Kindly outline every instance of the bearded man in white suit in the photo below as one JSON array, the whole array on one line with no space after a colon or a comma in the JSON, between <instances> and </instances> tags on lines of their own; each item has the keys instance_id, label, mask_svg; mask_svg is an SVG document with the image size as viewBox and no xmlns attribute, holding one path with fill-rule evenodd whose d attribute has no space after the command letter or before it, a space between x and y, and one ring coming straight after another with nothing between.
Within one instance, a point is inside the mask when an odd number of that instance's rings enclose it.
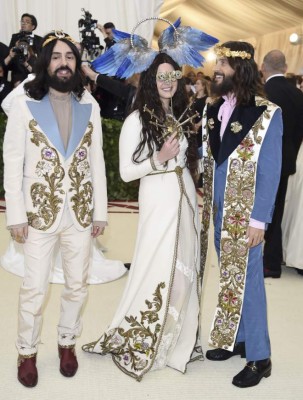
<instances>
[{"instance_id":1,"label":"bearded man in white suit","mask_svg":"<svg viewBox=\"0 0 303 400\"><path fill-rule=\"evenodd\" d=\"M18 317L18 336L16 344L18 351L18 379L24 386L34 387L38 381L36 358L42 320L42 309L47 291L52 255L55 245L59 240L62 253L65 279L65 286L61 298L61 309L58 327L58 343L60 362L60 372L67 377L75 376L78 366L75 350L76 337L81 333L81 309L87 295L87 277L91 236L96 237L103 232L107 218L107 199L105 169L102 147L102 135L99 106L91 97L85 94L80 55L72 38L61 31L54 31L44 37L42 50L37 63L35 79L25 85L26 93L15 98L9 115L4 142L4 159L5 167L4 178L7 224L13 239L23 244L25 256L25 274L20 291Z\"/></svg>"}]
</instances>

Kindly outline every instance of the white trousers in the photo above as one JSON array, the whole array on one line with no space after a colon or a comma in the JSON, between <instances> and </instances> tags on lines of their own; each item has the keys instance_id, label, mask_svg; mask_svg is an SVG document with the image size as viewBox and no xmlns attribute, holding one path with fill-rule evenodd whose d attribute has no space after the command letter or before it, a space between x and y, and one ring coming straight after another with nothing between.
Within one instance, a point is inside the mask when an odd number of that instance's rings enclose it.
<instances>
[{"instance_id":1,"label":"white trousers","mask_svg":"<svg viewBox=\"0 0 303 400\"><path fill-rule=\"evenodd\" d=\"M24 355L36 354L42 323L42 311L48 287L52 256L56 244L59 240L62 255L62 260L65 282L61 297L61 303L60 318L58 326L58 344L65 346L75 344L76 338L81 333L82 327L80 312L87 295L87 279L91 240L91 230L78 231L74 226L68 209L65 209L58 229L53 233L42 233L30 227L27 240L24 245L25 263L25 273L19 296L18 323L18 335L16 344L19 354Z\"/></svg>"}]
</instances>

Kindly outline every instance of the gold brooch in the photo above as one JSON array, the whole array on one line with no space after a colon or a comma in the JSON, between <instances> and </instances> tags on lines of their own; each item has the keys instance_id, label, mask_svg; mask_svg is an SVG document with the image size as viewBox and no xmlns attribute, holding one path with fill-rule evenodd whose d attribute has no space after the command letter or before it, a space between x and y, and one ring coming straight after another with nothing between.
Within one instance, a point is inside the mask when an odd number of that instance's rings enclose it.
<instances>
[{"instance_id":1,"label":"gold brooch","mask_svg":"<svg viewBox=\"0 0 303 400\"><path fill-rule=\"evenodd\" d=\"M214 119L212 118L210 118L207 123L209 128L210 129L214 129Z\"/></svg>"},{"instance_id":2,"label":"gold brooch","mask_svg":"<svg viewBox=\"0 0 303 400\"><path fill-rule=\"evenodd\" d=\"M236 134L240 132L242 129L242 125L237 121L232 123L231 124L231 131Z\"/></svg>"}]
</instances>

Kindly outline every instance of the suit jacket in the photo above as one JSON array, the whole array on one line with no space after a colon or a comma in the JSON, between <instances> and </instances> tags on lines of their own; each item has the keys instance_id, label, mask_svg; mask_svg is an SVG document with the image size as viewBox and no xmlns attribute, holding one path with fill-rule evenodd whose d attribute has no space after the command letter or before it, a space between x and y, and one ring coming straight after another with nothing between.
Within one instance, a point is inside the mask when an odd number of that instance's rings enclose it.
<instances>
[{"instance_id":1,"label":"suit jacket","mask_svg":"<svg viewBox=\"0 0 303 400\"><path fill-rule=\"evenodd\" d=\"M270 78L265 84L264 89L269 100L281 107L282 111L283 127L282 161L282 175L286 176L296 172L296 159L303 137L303 93L293 85L287 81L285 77L281 76Z\"/></svg>"},{"instance_id":2,"label":"suit jacket","mask_svg":"<svg viewBox=\"0 0 303 400\"><path fill-rule=\"evenodd\" d=\"M213 105L208 105L205 117L208 118L202 123L203 131L203 135L207 135L206 131L208 126L210 148L216 164L214 186L214 203L218 209L222 209L224 200L228 162L228 158L239 145L253 127L262 113L266 113L268 107L276 109L272 117L264 140L261 148L257 166L255 196L254 204L251 216L253 219L267 223L271 223L274 207L276 194L280 178L282 151L282 125L281 110L274 105L267 101L257 105L254 96L247 106L236 106L232 114L228 123L221 143L220 134L221 122L217 119L219 108L224 101L223 99ZM241 124L241 129L237 134L232 130L233 124Z\"/></svg>"},{"instance_id":3,"label":"suit jacket","mask_svg":"<svg viewBox=\"0 0 303 400\"><path fill-rule=\"evenodd\" d=\"M47 94L41 101L33 100L23 94L14 99L9 115L4 141L4 161L5 165L4 180L7 222L8 226L20 224L27 222L34 228L42 232L54 232L59 224L65 207L69 208L75 227L79 230L89 229L93 221L107 221L107 199L105 170L102 146L102 135L99 106L89 95L84 95L80 101L72 96L72 130L67 149L65 150L54 114Z\"/></svg>"}]
</instances>

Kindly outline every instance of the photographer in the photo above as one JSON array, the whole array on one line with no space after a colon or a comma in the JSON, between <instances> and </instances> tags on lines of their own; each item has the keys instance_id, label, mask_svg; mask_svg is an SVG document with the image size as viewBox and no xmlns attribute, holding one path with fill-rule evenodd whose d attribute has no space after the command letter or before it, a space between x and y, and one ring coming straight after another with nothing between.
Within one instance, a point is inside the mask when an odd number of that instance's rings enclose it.
<instances>
[{"instance_id":1,"label":"photographer","mask_svg":"<svg viewBox=\"0 0 303 400\"><path fill-rule=\"evenodd\" d=\"M14 88L19 85L29 74L34 72L34 68L37 58L35 53L33 49L26 40L22 39L22 40L17 41L16 45L10 49L9 54L4 61L4 66L7 71L11 71L11 82Z\"/></svg>"},{"instance_id":2,"label":"photographer","mask_svg":"<svg viewBox=\"0 0 303 400\"><path fill-rule=\"evenodd\" d=\"M3 66L5 69L5 73L11 70L11 84L15 87L22 81L27 78L28 74L33 72L37 55L40 54L42 38L32 32L37 28L37 19L32 14L24 13L21 18L21 28L19 32L12 35L9 46L9 54L4 60Z\"/></svg>"},{"instance_id":3,"label":"photographer","mask_svg":"<svg viewBox=\"0 0 303 400\"><path fill-rule=\"evenodd\" d=\"M35 16L27 13L24 13L21 18L20 24L21 24L20 28L21 28L19 32L12 35L9 46L10 49L15 46L17 42L26 37L27 40L32 49L35 54L39 54L41 50L42 40L40 36L34 34L33 32L37 27L37 20Z\"/></svg>"},{"instance_id":4,"label":"photographer","mask_svg":"<svg viewBox=\"0 0 303 400\"><path fill-rule=\"evenodd\" d=\"M115 29L115 25L111 22L108 22L103 25L99 24L97 24L97 27L102 33L104 37L104 41L106 45L105 50L106 51L116 43L113 36L113 29Z\"/></svg>"}]
</instances>

